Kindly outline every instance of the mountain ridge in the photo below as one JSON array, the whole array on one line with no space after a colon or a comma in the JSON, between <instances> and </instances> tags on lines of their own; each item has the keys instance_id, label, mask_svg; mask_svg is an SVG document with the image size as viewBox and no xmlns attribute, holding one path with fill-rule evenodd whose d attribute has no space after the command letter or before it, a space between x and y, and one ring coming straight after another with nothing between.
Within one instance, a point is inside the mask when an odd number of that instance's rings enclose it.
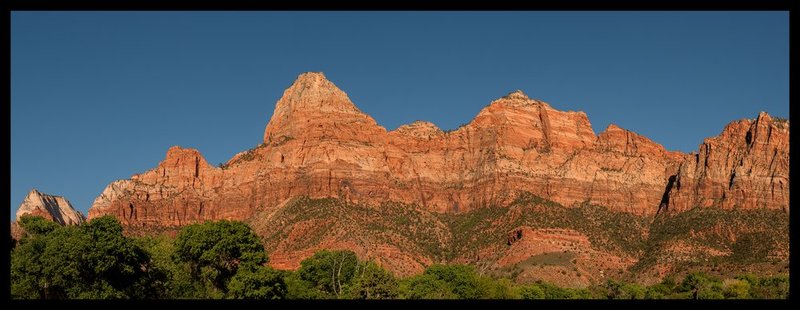
<instances>
[{"instance_id":1,"label":"mountain ridge","mask_svg":"<svg viewBox=\"0 0 800 310\"><path fill-rule=\"evenodd\" d=\"M772 229L768 222L783 223L788 217L788 162L789 120L774 119L767 113L728 124L718 136L706 138L693 153L670 151L648 138L612 123L596 134L584 111L560 111L517 90L487 104L471 121L453 131L444 131L429 121L416 121L388 131L356 107L345 93L319 73L303 73L284 93L264 130L262 145L239 153L220 166L212 166L197 149L172 146L155 168L109 184L89 208L88 219L109 215L118 218L128 232L152 234L210 220L235 220L248 222L263 239L275 268L291 269L320 248L352 249L357 255L375 259L394 273L411 275L438 261L480 265L498 272L518 269L528 280L543 276L550 281L578 286L602 279L609 273L622 274L634 269L642 279L657 279L699 259L725 262L736 268L752 268L741 260L743 250L757 246L735 238L772 240L761 246L760 256L782 262L788 249L782 226ZM725 231L702 220L705 216L744 223ZM679 230L681 238L673 239L671 231L688 223L711 231ZM537 271L534 267L553 260L562 265ZM563 263L568 256L581 262Z\"/></svg>"},{"instance_id":2,"label":"mountain ridge","mask_svg":"<svg viewBox=\"0 0 800 310\"><path fill-rule=\"evenodd\" d=\"M378 203L389 200L421 204L437 212L458 212L486 206L507 204L516 190L528 190L567 206L586 201L603 204L618 210L640 214L654 214L660 211L665 196L691 201L684 192L665 195L670 177L683 180L696 177L686 172L691 154L668 150L646 137L612 124L599 134L595 134L585 112L560 111L517 90L488 104L468 124L446 133L430 122L416 122L388 131L356 107L346 94L321 73L309 72L300 75L278 101L265 131L263 144L257 148L239 153L226 163L224 169L210 166L198 150L172 147L154 173L136 174L131 180L153 187L144 191L146 205L153 190L164 198L162 186L192 188L198 195L183 195L186 202L168 217L174 219L194 208L197 215L214 208L211 218L245 216L259 209L272 207L292 197L306 195L313 198L338 197L351 202ZM266 198L251 197L247 212L232 211L224 201L201 206L201 200L207 201L225 188L249 184L251 193L267 193ZM788 188L788 166L772 168L774 177L787 179L778 181L778 198L766 200L767 208L787 208L789 199L781 196ZM776 130L776 149L785 148L788 161L788 120L784 129ZM89 211L90 216L108 213L102 210L113 201L98 198ZM743 126L728 125L721 135L739 135ZM771 132L768 114L762 112L756 120L764 120L760 126ZM283 180L290 185L279 185L278 191L265 189L278 180ZM679 202L683 210L693 202ZM240 192L235 199L244 200Z\"/></svg>"}]
</instances>

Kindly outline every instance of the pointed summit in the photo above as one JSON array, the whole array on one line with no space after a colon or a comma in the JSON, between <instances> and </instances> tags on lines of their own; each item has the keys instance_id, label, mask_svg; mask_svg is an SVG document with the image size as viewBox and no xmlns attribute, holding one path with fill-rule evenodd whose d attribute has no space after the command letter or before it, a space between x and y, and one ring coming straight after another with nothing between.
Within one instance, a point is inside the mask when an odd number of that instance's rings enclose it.
<instances>
[{"instance_id":1,"label":"pointed summit","mask_svg":"<svg viewBox=\"0 0 800 310\"><path fill-rule=\"evenodd\" d=\"M521 90L516 90L512 92L511 92L502 98L509 99L515 99L530 100L530 98Z\"/></svg>"},{"instance_id":2,"label":"pointed summit","mask_svg":"<svg viewBox=\"0 0 800 310\"><path fill-rule=\"evenodd\" d=\"M345 92L344 92L326 78L322 72L307 72L299 75L293 84L285 91L283 96L278 102L276 106L276 112L286 112L283 110L312 110L322 112L351 113L361 113L351 101Z\"/></svg>"},{"instance_id":3,"label":"pointed summit","mask_svg":"<svg viewBox=\"0 0 800 310\"><path fill-rule=\"evenodd\" d=\"M613 123L610 123L606 128L604 131L604 132L621 131L628 131L624 129Z\"/></svg>"},{"instance_id":4,"label":"pointed summit","mask_svg":"<svg viewBox=\"0 0 800 310\"><path fill-rule=\"evenodd\" d=\"M278 101L272 116L265 130L263 142L267 144L277 141L294 138L307 133L303 127L308 126L310 122L318 122L323 119L329 121L336 120L343 123L348 120L365 119L374 124L374 120L360 111L352 102L345 92L340 89L320 72L307 72L299 75L292 85L284 91L283 96Z\"/></svg>"},{"instance_id":5,"label":"pointed summit","mask_svg":"<svg viewBox=\"0 0 800 310\"><path fill-rule=\"evenodd\" d=\"M61 196L50 195L42 193L33 188L19 207L16 213L16 219L19 220L23 215L41 216L47 219L62 225L78 225L85 222L85 216L75 209L68 200Z\"/></svg>"},{"instance_id":6,"label":"pointed summit","mask_svg":"<svg viewBox=\"0 0 800 310\"><path fill-rule=\"evenodd\" d=\"M550 107L549 104L539 100L532 99L521 90L515 90L502 97L495 100L490 103L489 106L495 105L499 105L507 107L524 107L539 106Z\"/></svg>"}]
</instances>

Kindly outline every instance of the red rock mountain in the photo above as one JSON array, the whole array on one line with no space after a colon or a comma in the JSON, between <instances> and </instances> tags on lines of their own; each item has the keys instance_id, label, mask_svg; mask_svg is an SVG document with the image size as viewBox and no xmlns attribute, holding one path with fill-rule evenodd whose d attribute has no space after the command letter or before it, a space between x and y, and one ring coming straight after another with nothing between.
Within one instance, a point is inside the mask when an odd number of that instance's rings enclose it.
<instances>
[{"instance_id":1,"label":"red rock mountain","mask_svg":"<svg viewBox=\"0 0 800 310\"><path fill-rule=\"evenodd\" d=\"M10 235L12 243L23 238L27 234L18 222L22 216L40 216L61 225L78 225L82 224L86 221L86 217L81 213L73 208L72 204L64 197L42 193L35 189L32 189L17 209L16 216L16 221L11 223L10 228Z\"/></svg>"},{"instance_id":2,"label":"red rock mountain","mask_svg":"<svg viewBox=\"0 0 800 310\"><path fill-rule=\"evenodd\" d=\"M739 208L747 209L752 208L780 209L789 212L789 122L784 120L775 120L766 113L762 111L755 120L741 120L728 124L719 136L706 139L700 146L699 153L695 154L682 162L675 176L667 186L668 192L665 196L669 201L666 207L678 210L686 210L694 206L710 207L717 206L728 209Z\"/></svg>"},{"instance_id":3,"label":"red rock mountain","mask_svg":"<svg viewBox=\"0 0 800 310\"><path fill-rule=\"evenodd\" d=\"M265 129L263 144L257 148L237 154L221 168L210 165L197 150L175 146L169 149L165 159L155 169L109 184L89 210L89 218L110 214L135 227L178 226L205 220L226 219L248 219L259 212L273 210L294 197L307 196L312 198L335 197L351 203L376 204L387 201L414 203L434 212L464 212L487 206L507 204L522 190L567 206L575 206L587 202L638 215L651 215L663 210L686 210L695 206L703 207L788 209L789 122L774 120L764 112L755 120L741 120L729 124L720 136L704 140L698 155L671 152L647 138L614 125L595 135L585 113L557 110L518 91L491 102L470 123L447 133L430 123L420 121L388 131L358 109L347 96L321 73L304 73L285 91Z\"/></svg>"},{"instance_id":4,"label":"red rock mountain","mask_svg":"<svg viewBox=\"0 0 800 310\"><path fill-rule=\"evenodd\" d=\"M16 213L16 219L19 220L23 215L40 216L62 225L80 225L86 221L85 216L81 213L73 208L72 204L68 200L61 196L50 195L42 193L35 189L32 189L19 207Z\"/></svg>"}]
</instances>

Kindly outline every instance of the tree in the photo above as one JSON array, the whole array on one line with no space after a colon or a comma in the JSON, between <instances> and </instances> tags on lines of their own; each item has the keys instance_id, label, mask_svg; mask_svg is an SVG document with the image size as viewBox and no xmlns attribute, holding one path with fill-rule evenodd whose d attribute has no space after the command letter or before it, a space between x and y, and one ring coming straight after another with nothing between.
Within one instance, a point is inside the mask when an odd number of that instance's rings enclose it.
<instances>
[{"instance_id":1,"label":"tree","mask_svg":"<svg viewBox=\"0 0 800 310\"><path fill-rule=\"evenodd\" d=\"M490 287L490 293L487 298L496 299L519 299L523 297L520 294L520 290L514 282L507 278L493 279L486 277L481 277L481 281L485 282L485 287Z\"/></svg>"},{"instance_id":2,"label":"tree","mask_svg":"<svg viewBox=\"0 0 800 310\"><path fill-rule=\"evenodd\" d=\"M346 288L351 284L358 266L358 259L354 252L348 250L340 251L333 251L323 250L316 253L311 257L301 262L301 266L297 271L300 279L309 283L312 288L317 290L326 298L338 298L342 296Z\"/></svg>"},{"instance_id":3,"label":"tree","mask_svg":"<svg viewBox=\"0 0 800 310\"><path fill-rule=\"evenodd\" d=\"M154 298L158 296L158 288L153 286L155 274L150 269L149 256L130 239L123 236L121 224L114 218L108 216L95 219L81 226L58 226L53 229L39 220L26 220L21 223L32 235L23 242L12 253L12 296L19 298L61 299L66 298Z\"/></svg>"},{"instance_id":4,"label":"tree","mask_svg":"<svg viewBox=\"0 0 800 310\"><path fill-rule=\"evenodd\" d=\"M357 299L392 299L397 298L399 291L399 286L398 282L392 274L379 266L374 261L369 261L360 264L351 288L350 289L350 297Z\"/></svg>"},{"instance_id":5,"label":"tree","mask_svg":"<svg viewBox=\"0 0 800 310\"><path fill-rule=\"evenodd\" d=\"M523 286L520 290L520 295L521 295L523 299L544 299L545 297L544 291L538 286L538 285L534 284L533 285Z\"/></svg>"},{"instance_id":6,"label":"tree","mask_svg":"<svg viewBox=\"0 0 800 310\"><path fill-rule=\"evenodd\" d=\"M429 274L421 274L405 280L401 286L401 291L403 296L408 299L455 299L459 296L453 292L449 284L433 275Z\"/></svg>"},{"instance_id":7,"label":"tree","mask_svg":"<svg viewBox=\"0 0 800 310\"><path fill-rule=\"evenodd\" d=\"M721 283L718 280L702 272L694 272L688 274L684 279L679 288L679 292L689 292L692 299L723 299Z\"/></svg>"},{"instance_id":8,"label":"tree","mask_svg":"<svg viewBox=\"0 0 800 310\"><path fill-rule=\"evenodd\" d=\"M641 299L645 298L645 288L637 284L633 283L618 282L612 279L608 279L606 283L607 291L607 297L610 299Z\"/></svg>"},{"instance_id":9,"label":"tree","mask_svg":"<svg viewBox=\"0 0 800 310\"><path fill-rule=\"evenodd\" d=\"M789 279L787 275L762 278L758 278L751 275L746 275L736 278L750 283L750 294L752 298L769 299L781 298L782 299L788 298L789 294Z\"/></svg>"},{"instance_id":10,"label":"tree","mask_svg":"<svg viewBox=\"0 0 800 310\"><path fill-rule=\"evenodd\" d=\"M46 235L51 232L55 230L61 226L52 221L47 220L40 216L22 215L17 223L23 228L27 235L32 236Z\"/></svg>"},{"instance_id":11,"label":"tree","mask_svg":"<svg viewBox=\"0 0 800 310\"><path fill-rule=\"evenodd\" d=\"M486 297L489 287L486 286L486 282L480 280L473 266L463 265L432 265L425 270L424 274L431 275L438 279L443 281L449 285L454 293L461 299L476 299Z\"/></svg>"},{"instance_id":12,"label":"tree","mask_svg":"<svg viewBox=\"0 0 800 310\"><path fill-rule=\"evenodd\" d=\"M195 299L200 298L206 298L202 283L194 280L191 276L189 263L177 261L172 259L174 252L174 237L170 237L166 235L162 235L154 237L148 236L136 238L135 242L147 252L151 259L151 270L157 274L163 275L163 278L155 279L156 285L160 286L161 297L166 298L191 298Z\"/></svg>"},{"instance_id":13,"label":"tree","mask_svg":"<svg viewBox=\"0 0 800 310\"><path fill-rule=\"evenodd\" d=\"M47 298L48 288L47 278L44 275L40 261L46 245L44 238L29 238L11 251L11 294L12 298L27 299L42 299Z\"/></svg>"},{"instance_id":14,"label":"tree","mask_svg":"<svg viewBox=\"0 0 800 310\"><path fill-rule=\"evenodd\" d=\"M287 287L284 281L282 273L266 266L258 266L256 267L250 267L240 268L237 272L230 280L228 284L228 298L243 299L282 299L286 297L287 293Z\"/></svg>"},{"instance_id":15,"label":"tree","mask_svg":"<svg viewBox=\"0 0 800 310\"><path fill-rule=\"evenodd\" d=\"M286 272L282 275L287 288L286 299L318 299L331 298L314 288L310 282L301 279L298 272Z\"/></svg>"},{"instance_id":16,"label":"tree","mask_svg":"<svg viewBox=\"0 0 800 310\"><path fill-rule=\"evenodd\" d=\"M206 293L214 297L221 297L227 292L227 283L236 273L241 266L257 266L267 263L267 257L259 238L247 225L241 222L223 220L215 222L208 222L186 226L179 233L175 241L173 259L179 262L185 262L189 264L191 277L195 280L203 283L210 284L210 290Z\"/></svg>"},{"instance_id":17,"label":"tree","mask_svg":"<svg viewBox=\"0 0 800 310\"><path fill-rule=\"evenodd\" d=\"M723 294L726 299L745 299L750 298L750 283L744 280L732 279L734 280L726 280L724 283L724 287Z\"/></svg>"}]
</instances>

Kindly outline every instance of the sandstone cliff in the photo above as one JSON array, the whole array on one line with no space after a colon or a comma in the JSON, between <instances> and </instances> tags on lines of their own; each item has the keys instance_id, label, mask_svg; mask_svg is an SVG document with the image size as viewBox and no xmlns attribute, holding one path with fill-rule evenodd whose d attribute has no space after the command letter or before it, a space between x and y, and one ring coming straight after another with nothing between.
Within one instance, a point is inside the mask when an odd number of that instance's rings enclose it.
<instances>
[{"instance_id":1,"label":"sandstone cliff","mask_svg":"<svg viewBox=\"0 0 800 310\"><path fill-rule=\"evenodd\" d=\"M350 203L379 204L386 201L414 203L434 212L464 212L487 206L507 204L522 190L567 206L575 206L587 202L638 215L652 215L663 209L684 210L694 205L709 206L714 203L745 208L788 208L788 121L783 125L773 124L765 113L752 125L746 122L732 123L720 137L708 139L698 156L671 152L649 139L614 125L596 136L585 113L555 110L547 103L530 98L518 90L490 103L469 123L453 131L444 132L433 124L420 121L388 131L358 109L342 91L320 73L304 73L285 91L265 129L263 145L238 154L220 168L209 165L197 150L172 147L156 169L110 184L96 200L89 212L89 218L112 213L131 226L177 226L208 219L246 219L261 211L271 210L293 197L338 198Z\"/></svg>"},{"instance_id":2,"label":"sandstone cliff","mask_svg":"<svg viewBox=\"0 0 800 310\"><path fill-rule=\"evenodd\" d=\"M782 262L788 255L788 201L789 122L761 113L757 119L731 122L719 136L706 139L696 155L670 151L645 137L612 124L596 135L585 113L558 110L517 90L486 105L471 122L447 133L430 122L419 121L388 131L352 103L348 96L320 73L304 73L285 91L265 129L261 145L237 154L221 167L211 166L196 149L173 146L155 169L109 184L89 209L89 218L110 214L119 218L130 232L133 228L146 232L210 220L227 219L247 221L263 239L274 268L296 268L302 260L322 248L351 249L362 257L372 258L397 274L415 274L434 262L458 262L520 271L523 279L541 278L579 286L636 268L655 278L710 257L730 256L732 266L750 266L740 261L761 246L758 259ZM694 230L721 223L739 223L736 229L703 235ZM764 236L773 236L775 240L758 244L746 240L766 240Z\"/></svg>"},{"instance_id":3,"label":"sandstone cliff","mask_svg":"<svg viewBox=\"0 0 800 310\"><path fill-rule=\"evenodd\" d=\"M670 178L663 201L666 208L681 211L697 206L702 207L716 206L727 209L739 208L748 209L756 208L789 210L789 121L770 117L766 112L762 112L753 120L740 120L728 124L719 136L706 139L699 147L699 152L689 156L680 165L675 175Z\"/></svg>"},{"instance_id":4,"label":"sandstone cliff","mask_svg":"<svg viewBox=\"0 0 800 310\"><path fill-rule=\"evenodd\" d=\"M47 219L62 225L80 225L86 221L85 217L79 211L75 210L69 201L63 197L45 194L33 188L29 193L19 207L16 213L16 219L18 220L24 215L41 216Z\"/></svg>"}]
</instances>

